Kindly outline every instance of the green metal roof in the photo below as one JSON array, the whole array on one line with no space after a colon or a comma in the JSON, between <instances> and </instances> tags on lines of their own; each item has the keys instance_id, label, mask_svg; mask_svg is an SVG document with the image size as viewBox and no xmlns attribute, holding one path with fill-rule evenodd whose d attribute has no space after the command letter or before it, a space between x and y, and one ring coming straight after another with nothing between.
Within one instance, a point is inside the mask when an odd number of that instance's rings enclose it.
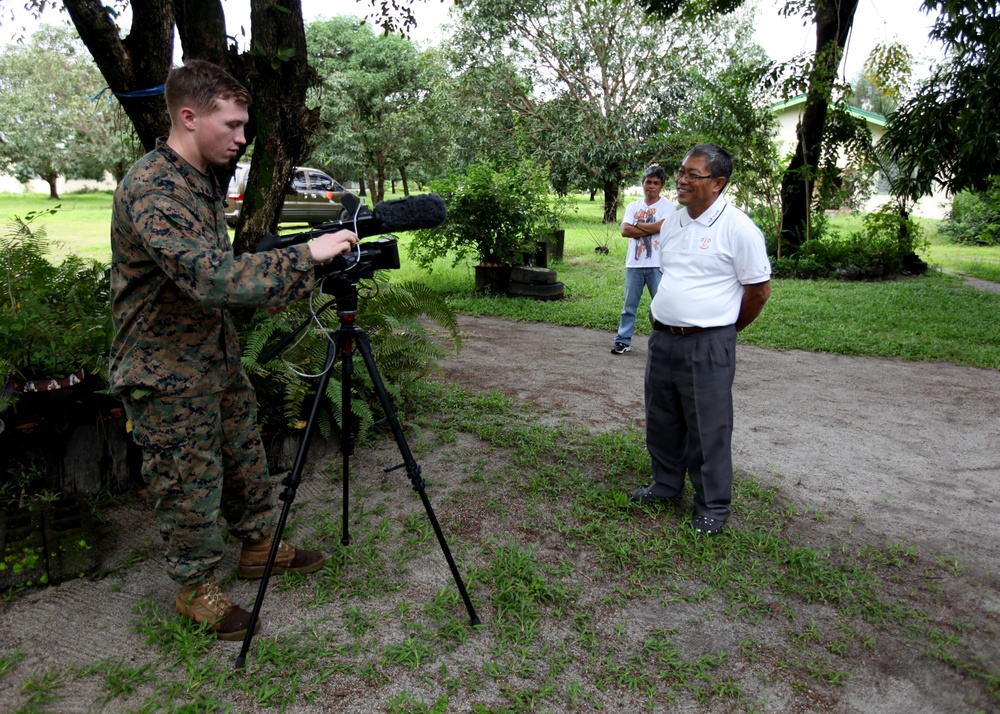
<instances>
[{"instance_id":1,"label":"green metal roof","mask_svg":"<svg viewBox=\"0 0 1000 714\"><path fill-rule=\"evenodd\" d=\"M855 107L847 105L846 108L851 115L865 120L880 127L885 127L887 118L880 114ZM806 99L806 94L801 94L789 99L777 102L771 105L771 109L775 114L787 108L793 107L805 103Z\"/></svg>"}]
</instances>

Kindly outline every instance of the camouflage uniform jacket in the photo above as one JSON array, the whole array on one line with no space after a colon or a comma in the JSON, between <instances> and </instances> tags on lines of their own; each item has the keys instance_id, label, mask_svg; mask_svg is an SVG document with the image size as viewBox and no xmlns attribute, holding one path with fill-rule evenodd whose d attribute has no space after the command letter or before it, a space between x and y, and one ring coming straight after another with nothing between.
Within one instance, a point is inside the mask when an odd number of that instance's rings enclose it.
<instances>
[{"instance_id":1,"label":"camouflage uniform jacket","mask_svg":"<svg viewBox=\"0 0 1000 714\"><path fill-rule=\"evenodd\" d=\"M115 331L111 352L110 380L111 392L131 394L133 389L151 390L160 396L206 395L223 390L241 370L238 335L228 312L228 308L285 305L308 294L315 286L314 265L307 244L262 253L234 255L225 225L222 188L213 173L203 174L175 153L161 137L155 149L134 165L115 192L112 225L111 308Z\"/></svg>"}]
</instances>

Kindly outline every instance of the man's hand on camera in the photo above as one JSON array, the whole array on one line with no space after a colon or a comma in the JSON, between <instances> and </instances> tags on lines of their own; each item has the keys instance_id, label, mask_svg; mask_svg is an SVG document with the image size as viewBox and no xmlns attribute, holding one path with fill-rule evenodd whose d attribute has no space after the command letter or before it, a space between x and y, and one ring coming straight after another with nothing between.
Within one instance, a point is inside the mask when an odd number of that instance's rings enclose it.
<instances>
[{"instance_id":1,"label":"man's hand on camera","mask_svg":"<svg viewBox=\"0 0 1000 714\"><path fill-rule=\"evenodd\" d=\"M309 247L314 263L325 263L351 250L358 243L358 237L354 232L344 229L335 232L324 234L309 242Z\"/></svg>"}]
</instances>

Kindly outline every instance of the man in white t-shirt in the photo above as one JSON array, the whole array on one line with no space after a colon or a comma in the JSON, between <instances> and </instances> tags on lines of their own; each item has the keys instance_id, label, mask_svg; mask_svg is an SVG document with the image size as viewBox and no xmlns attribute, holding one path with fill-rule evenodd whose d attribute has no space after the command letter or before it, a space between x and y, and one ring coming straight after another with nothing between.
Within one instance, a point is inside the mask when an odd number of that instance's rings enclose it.
<instances>
[{"instance_id":1,"label":"man in white t-shirt","mask_svg":"<svg viewBox=\"0 0 1000 714\"><path fill-rule=\"evenodd\" d=\"M659 165L652 165L643 173L642 182L644 197L629 204L626 208L622 225L622 236L628 238L624 306L621 314L619 327L611 353L622 354L631 351L631 339L635 329L636 315L644 287L648 289L651 297L655 297L661 276L660 263L660 228L665 217L675 212L674 205L660 196L666 181L666 173Z\"/></svg>"},{"instance_id":2,"label":"man in white t-shirt","mask_svg":"<svg viewBox=\"0 0 1000 714\"><path fill-rule=\"evenodd\" d=\"M695 490L693 526L703 534L718 535L731 512L733 407L732 388L735 372L736 333L756 319L770 295L771 268L763 235L749 217L722 197L732 174L732 160L724 148L701 144L690 151L677 172L676 183L681 210L669 217L661 228L662 283L651 305L652 330L649 341L645 386L647 445L652 460L653 481L632 493L632 501L642 504L682 496L686 472Z\"/></svg>"}]
</instances>

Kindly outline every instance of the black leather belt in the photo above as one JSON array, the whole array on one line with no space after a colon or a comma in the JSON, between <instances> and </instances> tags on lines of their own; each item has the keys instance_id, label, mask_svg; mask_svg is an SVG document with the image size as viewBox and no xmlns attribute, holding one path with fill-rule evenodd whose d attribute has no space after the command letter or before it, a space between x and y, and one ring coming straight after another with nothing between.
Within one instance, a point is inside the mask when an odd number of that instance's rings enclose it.
<instances>
[{"instance_id":1,"label":"black leather belt","mask_svg":"<svg viewBox=\"0 0 1000 714\"><path fill-rule=\"evenodd\" d=\"M652 322L652 327L657 330L668 331L675 335L686 336L710 330L718 329L722 326L704 327L688 327L672 326L661 323L653 319Z\"/></svg>"}]
</instances>

